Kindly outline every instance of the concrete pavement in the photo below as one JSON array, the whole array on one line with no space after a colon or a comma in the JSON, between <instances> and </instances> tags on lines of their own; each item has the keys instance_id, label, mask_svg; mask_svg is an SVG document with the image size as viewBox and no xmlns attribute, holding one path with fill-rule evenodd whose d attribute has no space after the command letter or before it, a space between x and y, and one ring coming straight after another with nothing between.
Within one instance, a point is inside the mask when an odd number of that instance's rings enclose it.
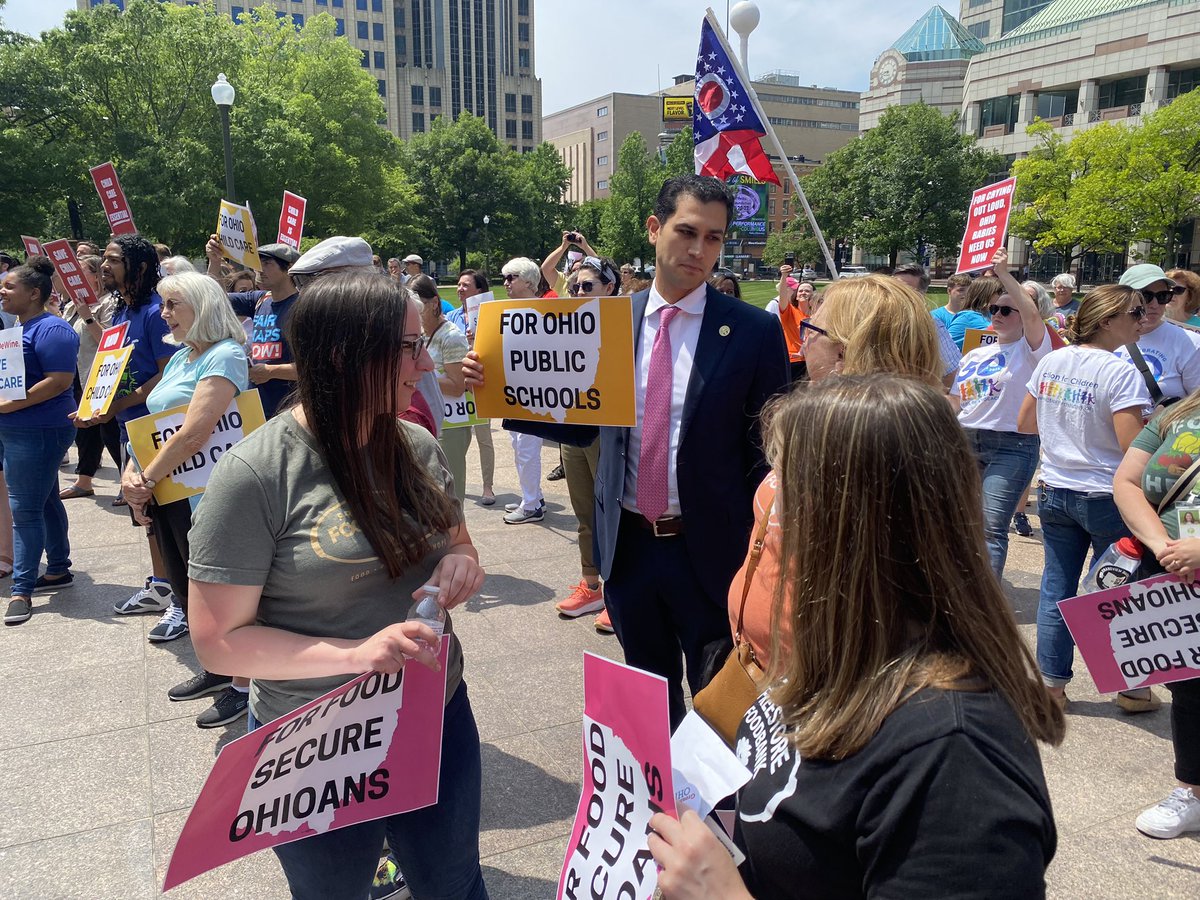
<instances>
[{"instance_id":1,"label":"concrete pavement","mask_svg":"<svg viewBox=\"0 0 1200 900\"><path fill-rule=\"evenodd\" d=\"M188 639L152 646L145 636L158 617L116 617L111 607L141 584L149 570L144 538L109 501L115 494L115 471L105 468L97 480L97 497L69 501L76 584L56 594L36 599L31 621L0 630L0 665L5 687L0 702L0 749L4 754L4 788L0 796L0 898L156 898L177 835L221 745L243 733L245 726L204 731L192 723L208 702L170 703L165 691L198 669ZM498 505L478 507L479 469L474 446L468 455L468 523L488 574L482 593L454 617L466 656L466 677L483 744L484 789L481 843L485 878L492 898L553 898L579 788L583 650L621 658L615 638L596 634L591 618L560 620L551 607L580 578L574 523L563 482L546 483L547 516L544 523L506 527L500 519L517 483L507 436L496 427ZM1135 815L1164 796L1172 784L1168 710L1130 718L1099 696L1077 660L1066 743L1042 752L1059 828L1059 852L1049 871L1049 894L1054 898L1200 897L1200 838L1156 842L1135 832ZM200 877L170 892L171 898L286 898L286 885L273 854L262 852ZM1013 539L1005 585L1025 634L1032 641L1042 554L1038 535ZM557 450L545 449L544 472L557 461ZM960 814L973 814L965 799Z\"/></svg>"}]
</instances>

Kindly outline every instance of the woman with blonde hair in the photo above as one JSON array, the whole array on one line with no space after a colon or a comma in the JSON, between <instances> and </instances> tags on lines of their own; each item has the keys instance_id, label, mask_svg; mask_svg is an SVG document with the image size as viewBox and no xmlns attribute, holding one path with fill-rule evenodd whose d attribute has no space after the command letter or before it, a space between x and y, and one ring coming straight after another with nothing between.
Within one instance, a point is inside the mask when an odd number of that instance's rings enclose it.
<instances>
[{"instance_id":1,"label":"woman with blonde hair","mask_svg":"<svg viewBox=\"0 0 1200 900\"><path fill-rule=\"evenodd\" d=\"M882 275L836 281L824 292L825 300L810 319L803 321L809 380L819 382L831 375L860 375L884 373L910 375L941 391L941 361L932 320L919 293L897 280ZM732 582L727 602L731 629L736 635L740 618L743 636L750 644L760 666L767 661L771 634L771 604L779 583L780 533L779 514L774 507L778 486L777 472L769 472L755 493L755 521L767 520L762 553L753 572L743 611L744 583L751 564L749 555Z\"/></svg>"},{"instance_id":2,"label":"woman with blonde hair","mask_svg":"<svg viewBox=\"0 0 1200 900\"><path fill-rule=\"evenodd\" d=\"M738 796L736 841L747 857L739 874L730 857L695 813L651 818L649 848L661 868L659 884L666 898L778 898L892 896L1043 897L1045 871L1054 854L1057 834L1036 742L1060 743L1064 718L1042 688L999 583L990 574L984 545L979 479L966 438L940 392L925 380L880 374L832 379L798 388L772 408L767 429L768 459L780 474L781 566L790 576L778 581L772 609L771 688L749 709L739 732L738 751L754 775ZM961 814L965 796L970 796L970 816Z\"/></svg>"},{"instance_id":3,"label":"woman with blonde hair","mask_svg":"<svg viewBox=\"0 0 1200 900\"><path fill-rule=\"evenodd\" d=\"M1038 499L1045 557L1037 620L1037 662L1050 694L1065 708L1065 688L1071 679L1075 645L1060 613L1057 602L1076 595L1089 546L1096 557L1129 532L1112 498L1113 478L1126 450L1141 430L1151 399L1141 375L1136 368L1113 352L1136 340L1145 311L1140 292L1127 286L1107 285L1089 291L1067 325L1069 345L1046 355L1032 372L1017 420L1018 432L1040 435L1042 465ZM1118 704L1129 713L1151 709L1153 700L1147 691L1118 694Z\"/></svg>"}]
</instances>

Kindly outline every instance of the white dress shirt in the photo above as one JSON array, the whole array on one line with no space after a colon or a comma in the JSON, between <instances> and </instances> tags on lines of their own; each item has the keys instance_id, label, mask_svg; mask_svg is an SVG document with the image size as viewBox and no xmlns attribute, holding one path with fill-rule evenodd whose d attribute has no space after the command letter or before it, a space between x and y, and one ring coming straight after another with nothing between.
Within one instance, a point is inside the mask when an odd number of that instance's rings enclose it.
<instances>
[{"instance_id":1,"label":"white dress shirt","mask_svg":"<svg viewBox=\"0 0 1200 900\"><path fill-rule=\"evenodd\" d=\"M668 504L664 517L679 516L680 510L676 462L679 445L684 405L691 375L706 301L706 283L702 284L675 304L679 312L672 320L670 330L673 374L667 471ZM637 482L642 440L642 426L651 355L661 318L661 310L668 305L655 286L651 286L648 298L635 359L637 378L635 394L637 424L629 430L622 504L623 508L636 512Z\"/></svg>"}]
</instances>

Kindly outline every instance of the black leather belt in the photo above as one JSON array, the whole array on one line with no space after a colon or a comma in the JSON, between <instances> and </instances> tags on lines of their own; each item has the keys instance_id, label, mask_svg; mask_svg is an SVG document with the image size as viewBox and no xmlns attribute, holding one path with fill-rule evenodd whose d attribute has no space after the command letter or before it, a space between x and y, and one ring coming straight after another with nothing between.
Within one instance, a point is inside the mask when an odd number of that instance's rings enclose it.
<instances>
[{"instance_id":1,"label":"black leather belt","mask_svg":"<svg viewBox=\"0 0 1200 900\"><path fill-rule=\"evenodd\" d=\"M651 523L642 514L623 509L622 516L633 525L644 531L650 532L656 537L674 537L683 534L683 518L679 516L661 518Z\"/></svg>"}]
</instances>

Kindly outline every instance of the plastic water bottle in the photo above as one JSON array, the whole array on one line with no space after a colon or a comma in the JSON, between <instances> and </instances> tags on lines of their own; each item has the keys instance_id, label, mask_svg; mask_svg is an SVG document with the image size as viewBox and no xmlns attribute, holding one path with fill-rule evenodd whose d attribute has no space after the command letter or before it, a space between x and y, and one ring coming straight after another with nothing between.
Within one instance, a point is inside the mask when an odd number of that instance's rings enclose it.
<instances>
[{"instance_id":1,"label":"plastic water bottle","mask_svg":"<svg viewBox=\"0 0 1200 900\"><path fill-rule=\"evenodd\" d=\"M1080 594L1089 593L1121 586L1132 580L1142 558L1142 546L1135 538L1127 537L1119 540L1110 546L1097 560L1087 574L1080 587Z\"/></svg>"},{"instance_id":2,"label":"plastic water bottle","mask_svg":"<svg viewBox=\"0 0 1200 900\"><path fill-rule=\"evenodd\" d=\"M426 584L421 589L422 596L412 607L407 618L408 621L418 621L430 627L439 638L443 635L447 616L446 611L438 601L440 594L440 587L436 585Z\"/></svg>"}]
</instances>

